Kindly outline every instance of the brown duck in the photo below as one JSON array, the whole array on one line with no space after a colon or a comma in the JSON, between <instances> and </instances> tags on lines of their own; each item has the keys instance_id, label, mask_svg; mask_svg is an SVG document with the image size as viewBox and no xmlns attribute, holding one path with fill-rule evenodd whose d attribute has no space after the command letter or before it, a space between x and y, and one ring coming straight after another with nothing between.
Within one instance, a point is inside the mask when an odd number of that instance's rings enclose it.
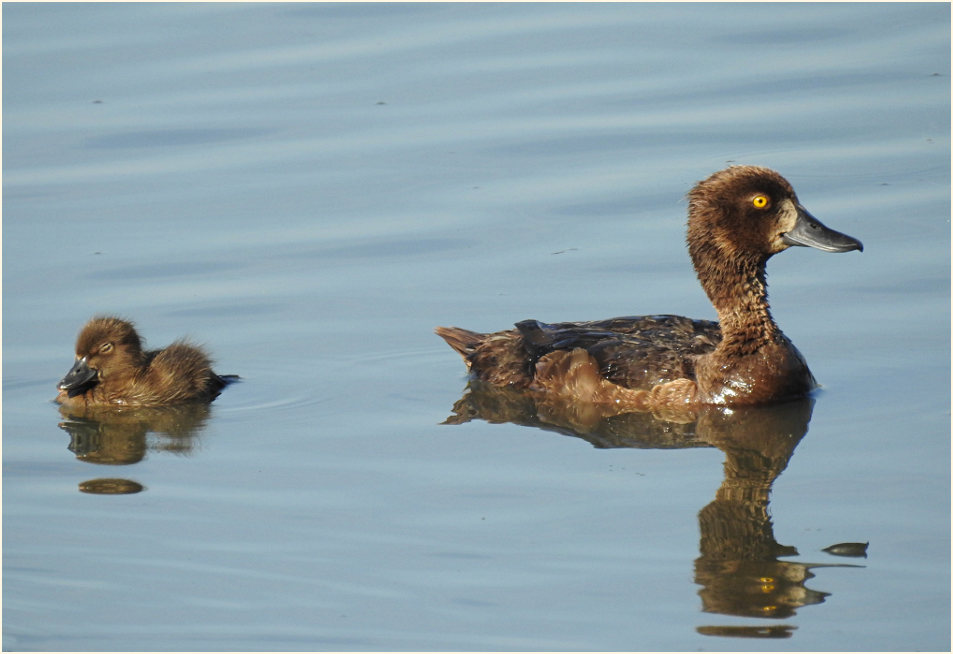
<instances>
[{"instance_id":1,"label":"brown duck","mask_svg":"<svg viewBox=\"0 0 953 654\"><path fill-rule=\"evenodd\" d=\"M764 404L805 396L817 385L803 357L775 323L768 308L765 263L773 255L792 246L807 246L833 253L864 249L860 241L826 227L803 208L789 182L771 169L751 166L735 166L717 172L698 184L689 192L688 248L698 279L717 311L719 322L664 315L613 318L601 321L546 324L532 319L517 323L515 329L485 335L455 327L438 327L435 332L463 357L472 376L491 383L540 392L563 399L612 404L640 411L706 405Z\"/></svg>"},{"instance_id":2,"label":"brown duck","mask_svg":"<svg viewBox=\"0 0 953 654\"><path fill-rule=\"evenodd\" d=\"M58 384L59 393L55 401L67 406L122 406L137 407L165 405L188 402L209 402L215 399L226 385L239 378L233 375L219 376L211 370L211 361L201 348L180 340L161 350L143 351L141 340L132 323L115 317L95 317L84 326L77 339L75 364Z\"/></svg>"}]
</instances>

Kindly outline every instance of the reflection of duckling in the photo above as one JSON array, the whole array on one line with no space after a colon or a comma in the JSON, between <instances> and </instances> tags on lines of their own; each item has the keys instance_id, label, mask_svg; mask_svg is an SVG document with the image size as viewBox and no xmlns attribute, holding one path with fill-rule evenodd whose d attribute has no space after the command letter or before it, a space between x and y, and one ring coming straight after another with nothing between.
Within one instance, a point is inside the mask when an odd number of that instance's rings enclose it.
<instances>
[{"instance_id":1,"label":"reflection of duckling","mask_svg":"<svg viewBox=\"0 0 953 654\"><path fill-rule=\"evenodd\" d=\"M143 351L141 339L130 322L113 317L96 317L89 321L79 334L76 345L76 362L58 385L59 392L56 401L72 408L92 405L153 406L187 402L211 402L227 384L237 379L237 376L220 376L212 371L210 358L199 348L180 340L161 350Z\"/></svg>"},{"instance_id":2,"label":"reflection of duckling","mask_svg":"<svg viewBox=\"0 0 953 654\"><path fill-rule=\"evenodd\" d=\"M104 464L130 464L141 460L148 450L173 452L186 455L192 451L194 438L200 435L210 414L210 405L204 402L187 402L173 405L149 407L134 407L119 405L91 405L80 407L64 405L59 410L64 419L58 426L70 435L69 449L81 460L91 463ZM159 437L150 442L149 434Z\"/></svg>"},{"instance_id":3,"label":"reflection of duckling","mask_svg":"<svg viewBox=\"0 0 953 654\"><path fill-rule=\"evenodd\" d=\"M143 485L135 481L121 478L102 478L85 481L79 484L79 488L80 492L93 494L108 495L131 494L142 492L145 488Z\"/></svg>"},{"instance_id":4,"label":"reflection of duckling","mask_svg":"<svg viewBox=\"0 0 953 654\"><path fill-rule=\"evenodd\" d=\"M826 228L802 207L788 181L772 170L750 166L735 166L716 173L698 184L689 194L688 246L698 278L719 314L719 323L666 315L619 318L594 322L546 324L531 319L517 324L517 329L484 335L456 327L440 327L435 331L462 355L473 377L499 385L533 390L583 401L609 403L637 410L652 410L702 404L733 405L766 403L804 396L817 385L802 356L774 322L767 303L765 264L771 256L794 245L809 246L833 253L863 249L856 239Z\"/></svg>"}]
</instances>

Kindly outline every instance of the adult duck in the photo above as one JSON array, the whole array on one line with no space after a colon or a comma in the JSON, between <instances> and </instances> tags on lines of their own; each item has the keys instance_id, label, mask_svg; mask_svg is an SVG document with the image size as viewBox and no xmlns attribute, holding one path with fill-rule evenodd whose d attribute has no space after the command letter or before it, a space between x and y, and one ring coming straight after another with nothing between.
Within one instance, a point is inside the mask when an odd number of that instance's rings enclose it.
<instances>
[{"instance_id":1,"label":"adult duck","mask_svg":"<svg viewBox=\"0 0 953 654\"><path fill-rule=\"evenodd\" d=\"M227 384L239 378L233 375L220 376L212 371L210 358L201 348L180 340L163 349L144 351L142 341L131 322L115 317L105 316L92 318L78 334L75 351L75 363L58 385L57 403L73 407L98 406L121 406L138 407L167 405L188 402L212 402Z\"/></svg>"},{"instance_id":2,"label":"adult duck","mask_svg":"<svg viewBox=\"0 0 953 654\"><path fill-rule=\"evenodd\" d=\"M746 405L770 403L806 396L817 384L801 354L775 323L768 306L765 269L768 258L792 246L809 246L828 252L863 251L861 241L826 227L802 206L789 182L773 170L752 166L731 166L698 183L689 193L687 244L700 283L718 313L718 322L667 315L623 317L600 321L547 324L531 319L516 324L516 329L485 334L454 327L438 327L435 332L463 357L472 376L481 380L547 394L569 400L613 404L635 410L657 410L683 408L695 405Z\"/></svg>"}]
</instances>

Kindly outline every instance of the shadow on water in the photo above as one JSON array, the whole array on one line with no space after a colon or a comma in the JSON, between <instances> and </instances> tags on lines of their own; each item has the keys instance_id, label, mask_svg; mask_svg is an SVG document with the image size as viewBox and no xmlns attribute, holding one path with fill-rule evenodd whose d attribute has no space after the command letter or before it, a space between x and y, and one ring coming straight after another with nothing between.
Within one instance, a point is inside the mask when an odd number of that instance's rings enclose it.
<instances>
[{"instance_id":1,"label":"shadow on water","mask_svg":"<svg viewBox=\"0 0 953 654\"><path fill-rule=\"evenodd\" d=\"M187 455L191 453L196 439L204 428L210 415L210 406L204 402L167 407L130 409L106 407L68 408L61 406L59 410L64 419L57 425L71 436L69 448L81 462L103 465L132 465L142 460L148 451L161 451ZM145 488L136 481L119 478L100 478L79 483L80 492L99 494L128 494L140 492ZM150 433L158 438L149 438Z\"/></svg>"},{"instance_id":2,"label":"shadow on water","mask_svg":"<svg viewBox=\"0 0 953 654\"><path fill-rule=\"evenodd\" d=\"M737 617L781 620L794 616L799 607L823 603L828 594L808 588L805 583L814 576L811 570L832 565L783 561L779 558L799 555L796 548L776 542L769 510L769 496L774 481L786 467L798 443L807 432L815 400L811 398L770 406L732 408L708 406L697 411L656 415L649 413L616 413L612 407L558 402L532 394L471 381L463 397L457 402L445 424L460 424L478 419L493 423L509 422L582 438L599 448L638 448L667 449L716 447L725 453L723 481L711 502L699 511L700 555L694 562L694 580L699 586L703 612ZM721 636L759 638L789 638L796 627L788 624L754 625L698 626L698 634ZM836 567L863 567L839 563Z\"/></svg>"}]
</instances>

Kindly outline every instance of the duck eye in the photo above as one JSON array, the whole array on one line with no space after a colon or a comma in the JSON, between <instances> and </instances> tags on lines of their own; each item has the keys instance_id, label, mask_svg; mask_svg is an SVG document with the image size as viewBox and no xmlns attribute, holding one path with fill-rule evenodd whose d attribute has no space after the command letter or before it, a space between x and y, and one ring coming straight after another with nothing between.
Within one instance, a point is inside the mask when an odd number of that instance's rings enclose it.
<instances>
[{"instance_id":1,"label":"duck eye","mask_svg":"<svg viewBox=\"0 0 953 654\"><path fill-rule=\"evenodd\" d=\"M106 354L110 352L113 348L113 344L111 342L107 342L100 347L99 352L101 354Z\"/></svg>"},{"instance_id":2,"label":"duck eye","mask_svg":"<svg viewBox=\"0 0 953 654\"><path fill-rule=\"evenodd\" d=\"M758 209L762 209L766 208L769 204L769 200L767 196L762 194L758 194L752 199L752 203L754 207Z\"/></svg>"}]
</instances>

